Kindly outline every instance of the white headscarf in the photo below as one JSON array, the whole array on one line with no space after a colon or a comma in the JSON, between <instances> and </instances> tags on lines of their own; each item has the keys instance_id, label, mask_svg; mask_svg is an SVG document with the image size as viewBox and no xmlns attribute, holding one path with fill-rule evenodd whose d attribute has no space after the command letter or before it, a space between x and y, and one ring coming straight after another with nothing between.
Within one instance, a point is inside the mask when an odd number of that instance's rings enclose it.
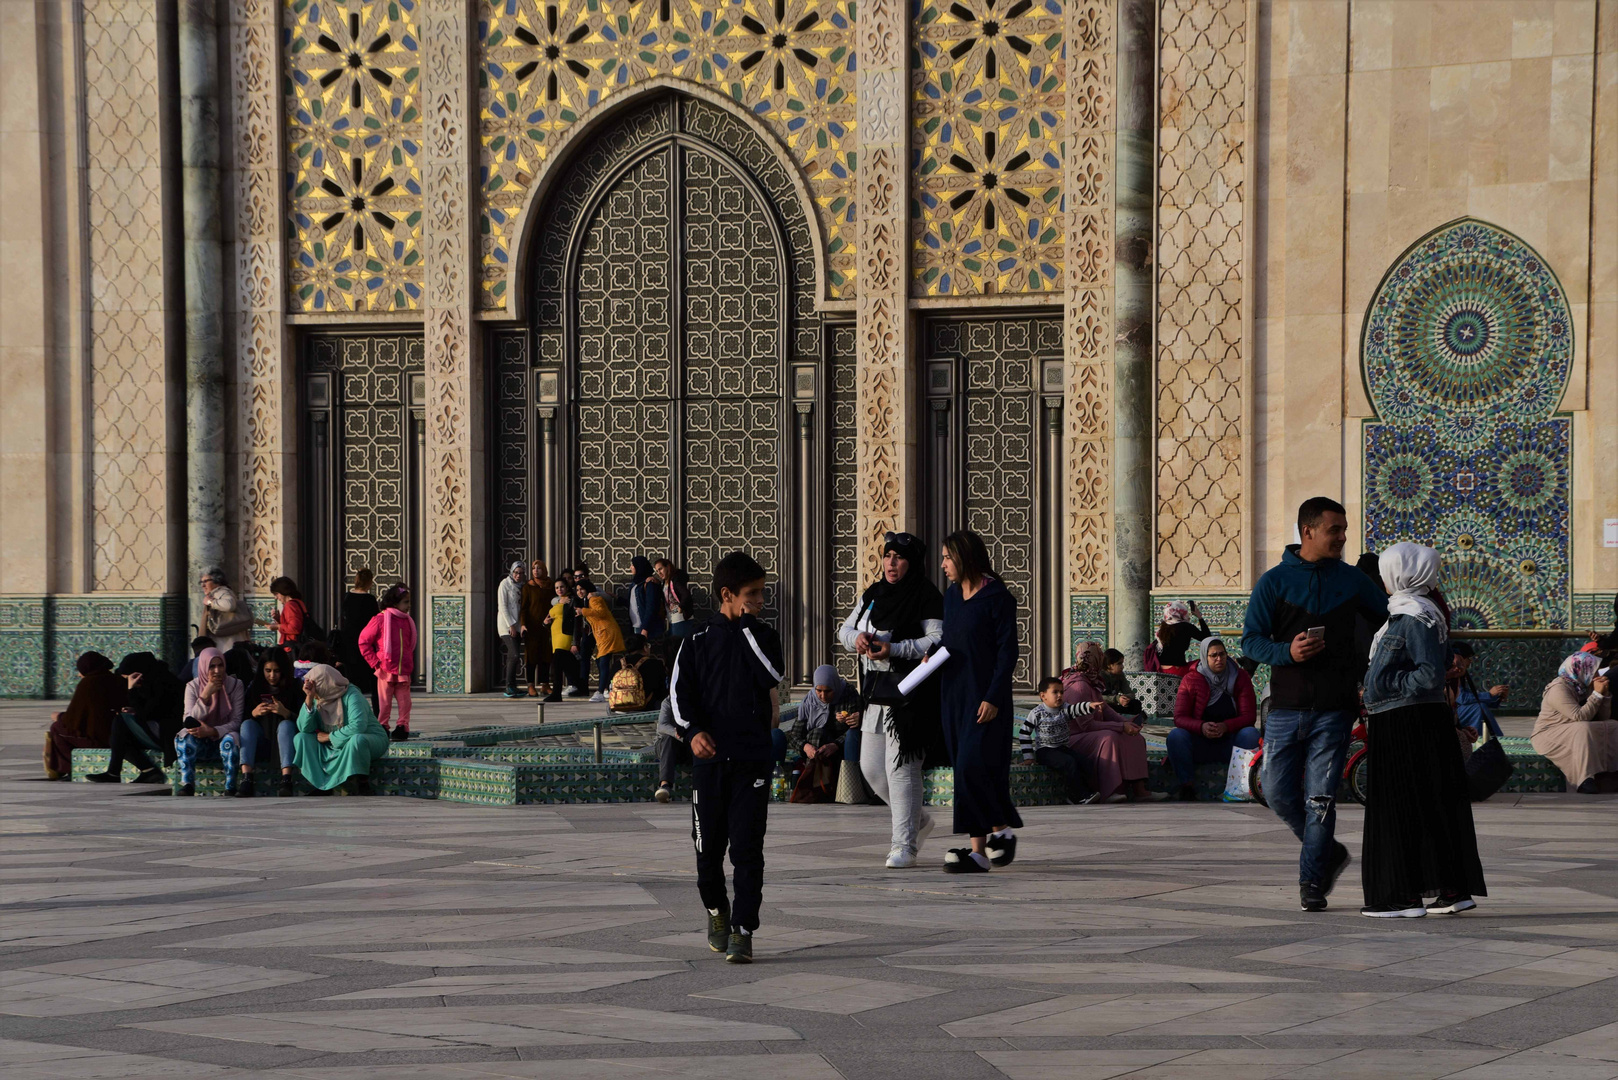
<instances>
[{"instance_id":1,"label":"white headscarf","mask_svg":"<svg viewBox=\"0 0 1618 1080\"><path fill-rule=\"evenodd\" d=\"M1447 624L1442 612L1427 594L1438 585L1441 572L1440 556L1433 547L1401 541L1379 555L1379 568L1382 580L1389 593L1389 620L1396 615L1410 616L1436 629L1441 643L1447 640ZM1373 637L1371 648L1373 655L1389 624L1384 623Z\"/></svg>"},{"instance_id":2,"label":"white headscarf","mask_svg":"<svg viewBox=\"0 0 1618 1080\"><path fill-rule=\"evenodd\" d=\"M303 678L304 687L314 689L321 730L328 733L346 724L343 701L350 684L333 666L318 664L311 667Z\"/></svg>"}]
</instances>

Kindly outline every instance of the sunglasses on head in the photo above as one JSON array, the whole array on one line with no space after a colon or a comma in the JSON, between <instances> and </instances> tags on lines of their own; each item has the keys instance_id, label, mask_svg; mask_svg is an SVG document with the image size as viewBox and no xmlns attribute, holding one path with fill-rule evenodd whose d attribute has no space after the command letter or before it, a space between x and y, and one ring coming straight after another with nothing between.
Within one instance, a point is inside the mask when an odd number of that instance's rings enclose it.
<instances>
[{"instance_id":1,"label":"sunglasses on head","mask_svg":"<svg viewBox=\"0 0 1618 1080\"><path fill-rule=\"evenodd\" d=\"M918 541L914 535L907 532L886 532L885 537L885 545L896 545L902 547L909 547L915 545Z\"/></svg>"}]
</instances>

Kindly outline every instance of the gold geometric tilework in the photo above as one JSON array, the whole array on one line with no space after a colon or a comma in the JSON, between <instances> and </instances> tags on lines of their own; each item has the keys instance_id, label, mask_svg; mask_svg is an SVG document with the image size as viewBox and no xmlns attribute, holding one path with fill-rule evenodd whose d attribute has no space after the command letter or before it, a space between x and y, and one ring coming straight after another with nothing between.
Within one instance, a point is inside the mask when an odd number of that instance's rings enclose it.
<instances>
[{"instance_id":1,"label":"gold geometric tilework","mask_svg":"<svg viewBox=\"0 0 1618 1080\"><path fill-rule=\"evenodd\" d=\"M1156 586L1222 588L1242 585L1243 450L1243 343L1242 277L1244 206L1246 0L1165 0L1161 6L1158 177L1157 423Z\"/></svg>"},{"instance_id":2,"label":"gold geometric tilework","mask_svg":"<svg viewBox=\"0 0 1618 1080\"><path fill-rule=\"evenodd\" d=\"M483 198L481 307L505 308L507 276L526 194L551 150L574 122L611 94L654 77L668 76L708 86L748 109L773 129L803 171L826 237L829 296L851 295L854 272L854 144L853 0L479 0L480 180Z\"/></svg>"},{"instance_id":3,"label":"gold geometric tilework","mask_svg":"<svg viewBox=\"0 0 1618 1080\"><path fill-rule=\"evenodd\" d=\"M914 18L911 57L913 189L911 199L913 295L976 295L1058 291L1064 243L1061 216L1065 52L1061 0L922 0Z\"/></svg>"},{"instance_id":4,"label":"gold geometric tilework","mask_svg":"<svg viewBox=\"0 0 1618 1080\"><path fill-rule=\"evenodd\" d=\"M92 550L91 583L96 590L149 591L167 588L168 482L164 264L162 114L159 86L161 26L153 6L90 0L82 8L88 259L93 280L89 316L90 358Z\"/></svg>"},{"instance_id":5,"label":"gold geometric tilework","mask_svg":"<svg viewBox=\"0 0 1618 1080\"><path fill-rule=\"evenodd\" d=\"M290 308L299 312L419 310L422 306L422 194L419 156L422 134L418 48L418 0L287 0L283 21L287 137L288 205L292 236L289 248Z\"/></svg>"}]
</instances>

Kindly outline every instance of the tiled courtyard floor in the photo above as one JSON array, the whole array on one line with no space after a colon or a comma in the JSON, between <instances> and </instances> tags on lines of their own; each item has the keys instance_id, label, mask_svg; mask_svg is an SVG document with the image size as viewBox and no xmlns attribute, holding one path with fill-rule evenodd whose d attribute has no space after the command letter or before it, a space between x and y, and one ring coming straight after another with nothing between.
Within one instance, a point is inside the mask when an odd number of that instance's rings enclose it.
<instances>
[{"instance_id":1,"label":"tiled courtyard floor","mask_svg":"<svg viewBox=\"0 0 1618 1080\"><path fill-rule=\"evenodd\" d=\"M637 805L490 809L400 798L176 799L140 788L38 782L44 706L0 705L0 1073L8 1080L79 1077L456 1078L926 1078L1245 1080L1463 1077L1474 1080L1613 1080L1618 1077L1618 799L1569 795L1501 796L1475 809L1490 894L1476 913L1390 925L1360 918L1353 871L1322 916L1296 910L1294 840L1263 807L1203 804L1030 809L1015 866L985 877L948 877L937 870L947 836L929 842L922 870L884 871L888 814L883 808L772 806L764 917L753 967L729 967L703 945L686 806ZM422 731L533 719L526 701L422 701L415 726ZM1358 854L1361 812L1342 811L1338 835Z\"/></svg>"}]
</instances>

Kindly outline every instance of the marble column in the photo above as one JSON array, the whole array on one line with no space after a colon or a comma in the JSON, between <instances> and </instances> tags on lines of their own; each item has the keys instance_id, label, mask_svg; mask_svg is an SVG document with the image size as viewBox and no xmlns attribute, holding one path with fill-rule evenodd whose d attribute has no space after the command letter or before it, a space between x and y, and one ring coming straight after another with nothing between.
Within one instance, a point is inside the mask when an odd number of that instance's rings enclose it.
<instances>
[{"instance_id":1,"label":"marble column","mask_svg":"<svg viewBox=\"0 0 1618 1080\"><path fill-rule=\"evenodd\" d=\"M186 480L188 592L192 606L190 622L201 624L200 596L194 586L202 570L224 563L226 529L224 360L222 342L222 271L218 55L219 35L216 0L181 0L178 7L178 65L180 100L180 135L184 267Z\"/></svg>"},{"instance_id":2,"label":"marble column","mask_svg":"<svg viewBox=\"0 0 1618 1080\"><path fill-rule=\"evenodd\" d=\"M1151 603L1153 536L1151 471L1153 251L1156 0L1121 0L1118 11L1114 292L1115 315L1114 372L1114 568L1111 607L1112 646L1126 654L1126 668L1135 669L1152 634Z\"/></svg>"},{"instance_id":3,"label":"marble column","mask_svg":"<svg viewBox=\"0 0 1618 1080\"><path fill-rule=\"evenodd\" d=\"M857 516L862 579L870 580L877 572L885 531L907 529L915 517L914 434L911 418L912 382L908 309L908 159L907 143L909 6L899 0L869 0L859 6L856 31L858 62L857 90L860 151L857 191L858 243L857 311L858 361L856 450L859 470Z\"/></svg>"}]
</instances>

